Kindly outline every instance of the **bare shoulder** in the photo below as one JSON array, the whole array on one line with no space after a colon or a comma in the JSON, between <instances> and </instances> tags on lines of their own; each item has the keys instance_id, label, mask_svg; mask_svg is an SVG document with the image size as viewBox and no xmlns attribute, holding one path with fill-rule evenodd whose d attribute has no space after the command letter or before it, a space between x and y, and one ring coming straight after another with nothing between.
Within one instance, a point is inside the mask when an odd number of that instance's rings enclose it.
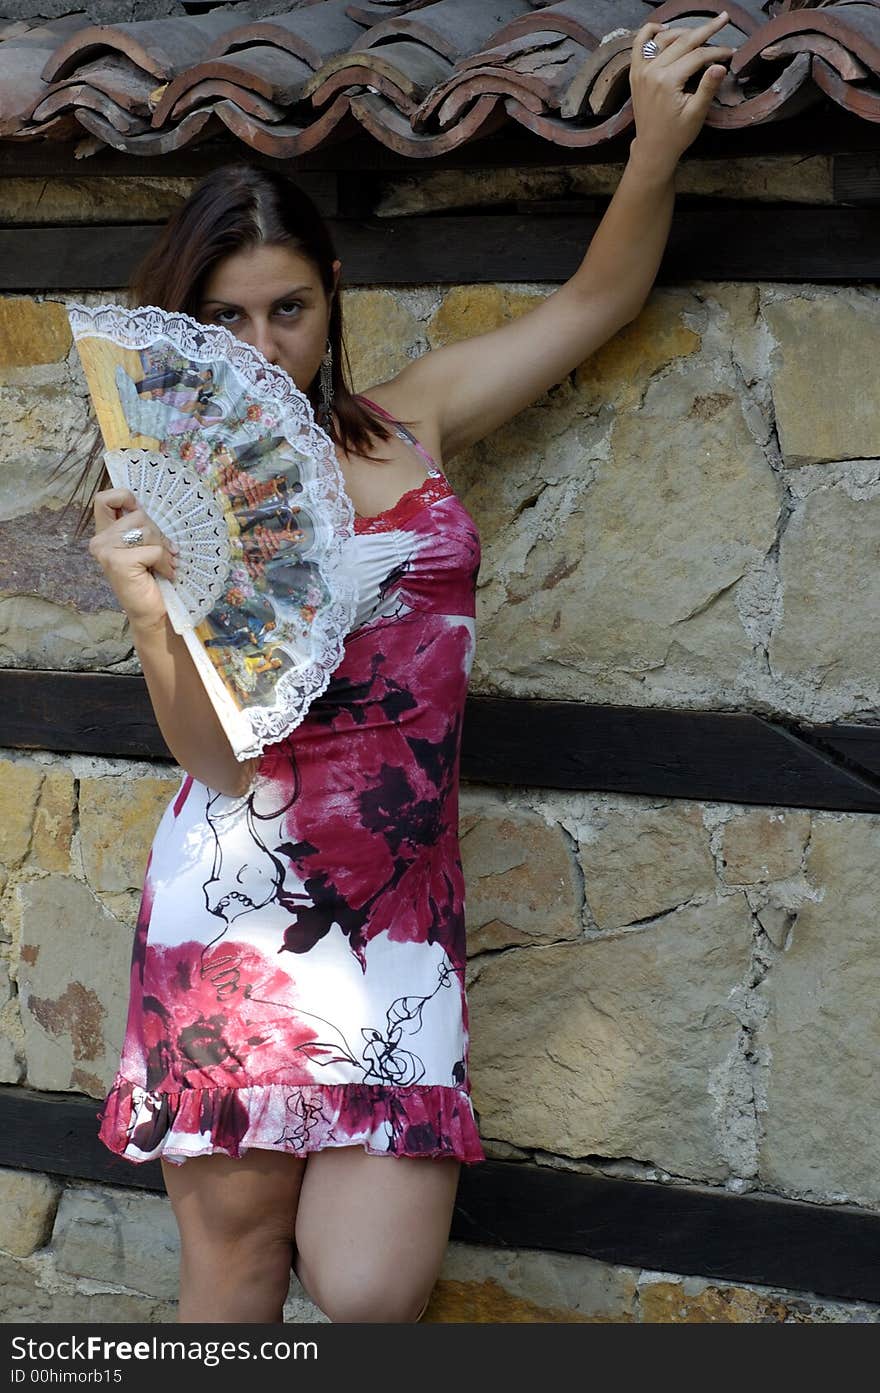
<instances>
[{"instance_id":1,"label":"bare shoulder","mask_svg":"<svg viewBox=\"0 0 880 1393\"><path fill-rule=\"evenodd\" d=\"M392 378L364 389L360 394L374 402L392 416L406 424L408 428L424 446L438 464L442 464L442 447L439 415L428 393L423 390L424 383L419 381L421 375L416 368L420 360L414 360Z\"/></svg>"}]
</instances>

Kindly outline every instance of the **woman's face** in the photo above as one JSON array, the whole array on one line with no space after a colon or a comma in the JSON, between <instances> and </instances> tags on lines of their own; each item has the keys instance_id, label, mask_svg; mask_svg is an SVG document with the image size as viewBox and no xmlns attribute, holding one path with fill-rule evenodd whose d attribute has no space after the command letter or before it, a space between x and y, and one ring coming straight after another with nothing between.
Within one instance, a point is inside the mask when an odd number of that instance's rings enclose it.
<instances>
[{"instance_id":1,"label":"woman's face","mask_svg":"<svg viewBox=\"0 0 880 1393\"><path fill-rule=\"evenodd\" d=\"M257 348L270 363L283 367L301 391L306 392L317 375L326 344L331 303L322 286L317 267L307 258L286 246L262 245L233 253L217 263L207 275L197 315L202 322L224 325L238 338ZM340 261L333 261L334 275L338 281Z\"/></svg>"}]
</instances>

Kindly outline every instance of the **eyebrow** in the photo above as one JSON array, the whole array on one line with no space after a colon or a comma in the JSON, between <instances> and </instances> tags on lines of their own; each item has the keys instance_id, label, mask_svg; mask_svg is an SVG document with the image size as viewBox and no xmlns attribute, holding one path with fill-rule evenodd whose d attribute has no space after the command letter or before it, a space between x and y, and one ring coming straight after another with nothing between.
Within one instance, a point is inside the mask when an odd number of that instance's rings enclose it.
<instances>
[{"instance_id":1,"label":"eyebrow","mask_svg":"<svg viewBox=\"0 0 880 1393\"><path fill-rule=\"evenodd\" d=\"M312 289L311 284L306 284L294 287L272 301L273 306L281 303L298 293ZM201 302L202 306L214 304L230 308L240 309L242 307L232 302L229 302L218 299L206 299Z\"/></svg>"}]
</instances>

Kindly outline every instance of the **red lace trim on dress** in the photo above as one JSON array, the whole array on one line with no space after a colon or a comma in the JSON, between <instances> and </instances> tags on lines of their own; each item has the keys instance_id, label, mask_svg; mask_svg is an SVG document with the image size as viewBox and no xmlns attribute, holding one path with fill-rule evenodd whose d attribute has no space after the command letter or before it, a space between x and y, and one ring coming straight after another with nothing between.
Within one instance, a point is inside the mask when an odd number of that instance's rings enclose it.
<instances>
[{"instance_id":1,"label":"red lace trim on dress","mask_svg":"<svg viewBox=\"0 0 880 1393\"><path fill-rule=\"evenodd\" d=\"M366 516L355 514L354 523L354 531L356 535L388 531L402 527L409 517L436 501L452 496L453 491L445 477L428 476L423 483L405 492L392 508L376 515Z\"/></svg>"}]
</instances>

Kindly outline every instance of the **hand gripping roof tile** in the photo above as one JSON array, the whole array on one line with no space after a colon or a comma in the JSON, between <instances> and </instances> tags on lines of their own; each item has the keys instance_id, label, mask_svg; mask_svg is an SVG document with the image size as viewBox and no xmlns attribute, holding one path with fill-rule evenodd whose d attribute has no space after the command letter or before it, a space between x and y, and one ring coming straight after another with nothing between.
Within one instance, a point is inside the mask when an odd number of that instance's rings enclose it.
<instances>
[{"instance_id":1,"label":"hand gripping roof tile","mask_svg":"<svg viewBox=\"0 0 880 1393\"><path fill-rule=\"evenodd\" d=\"M76 140L89 131L90 144L153 157L225 132L252 149L284 159L365 133L388 148L415 159L428 159L509 126L525 127L549 144L587 150L634 131L628 67L635 32L648 20L692 28L725 9L730 20L713 41L735 49L729 73L712 104L706 122L722 131L791 119L811 104L832 102L861 119L880 123L880 0L801 3L791 0L455 0L254 0L254 7L206 2L198 13L123 23L93 23L84 12L60 20L0 19L0 140Z\"/></svg>"}]
</instances>

